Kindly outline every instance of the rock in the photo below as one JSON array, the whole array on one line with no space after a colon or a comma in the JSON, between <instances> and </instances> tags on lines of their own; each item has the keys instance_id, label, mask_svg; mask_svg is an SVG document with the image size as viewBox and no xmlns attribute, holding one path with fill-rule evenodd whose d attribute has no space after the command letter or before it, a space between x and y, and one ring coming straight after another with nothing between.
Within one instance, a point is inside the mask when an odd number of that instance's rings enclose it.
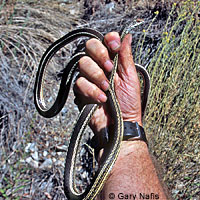
<instances>
[{"instance_id":1,"label":"rock","mask_svg":"<svg viewBox=\"0 0 200 200\"><path fill-rule=\"evenodd\" d=\"M68 147L65 145L61 145L63 146L58 146L54 147L56 148L56 151L61 152L67 152Z\"/></svg>"},{"instance_id":2,"label":"rock","mask_svg":"<svg viewBox=\"0 0 200 200\"><path fill-rule=\"evenodd\" d=\"M37 161L39 160L38 151L34 151L36 152L31 153L32 158Z\"/></svg>"},{"instance_id":3,"label":"rock","mask_svg":"<svg viewBox=\"0 0 200 200\"><path fill-rule=\"evenodd\" d=\"M52 159L55 164L57 161L57 160L58 159L54 158Z\"/></svg>"},{"instance_id":4,"label":"rock","mask_svg":"<svg viewBox=\"0 0 200 200\"><path fill-rule=\"evenodd\" d=\"M63 157L59 158L60 161L65 162L65 158Z\"/></svg>"},{"instance_id":5,"label":"rock","mask_svg":"<svg viewBox=\"0 0 200 200\"><path fill-rule=\"evenodd\" d=\"M52 96L50 96L50 98L46 101L50 103L54 100L53 99Z\"/></svg>"},{"instance_id":6,"label":"rock","mask_svg":"<svg viewBox=\"0 0 200 200\"><path fill-rule=\"evenodd\" d=\"M56 136L54 136L54 141L60 141L60 138Z\"/></svg>"},{"instance_id":7,"label":"rock","mask_svg":"<svg viewBox=\"0 0 200 200\"><path fill-rule=\"evenodd\" d=\"M20 159L20 161L21 163L25 163L26 161L24 159Z\"/></svg>"},{"instance_id":8,"label":"rock","mask_svg":"<svg viewBox=\"0 0 200 200\"><path fill-rule=\"evenodd\" d=\"M105 7L108 12L112 13L112 12L115 7L115 6L114 2L110 2L112 3L107 4Z\"/></svg>"},{"instance_id":9,"label":"rock","mask_svg":"<svg viewBox=\"0 0 200 200\"><path fill-rule=\"evenodd\" d=\"M185 188L185 185L182 183L179 184L175 187L179 190L181 190Z\"/></svg>"},{"instance_id":10,"label":"rock","mask_svg":"<svg viewBox=\"0 0 200 200\"><path fill-rule=\"evenodd\" d=\"M3 163L2 170L4 170L8 167L6 166L8 165L4 164Z\"/></svg>"},{"instance_id":11,"label":"rock","mask_svg":"<svg viewBox=\"0 0 200 200\"><path fill-rule=\"evenodd\" d=\"M74 2L71 0L60 0L57 2L62 3L69 3L67 4Z\"/></svg>"},{"instance_id":12,"label":"rock","mask_svg":"<svg viewBox=\"0 0 200 200\"><path fill-rule=\"evenodd\" d=\"M25 152L28 153L30 149L30 147L32 143L28 143L26 147L25 148Z\"/></svg>"},{"instance_id":13,"label":"rock","mask_svg":"<svg viewBox=\"0 0 200 200\"><path fill-rule=\"evenodd\" d=\"M56 156L56 152L54 150L53 152L52 150L51 155L55 157Z\"/></svg>"},{"instance_id":14,"label":"rock","mask_svg":"<svg viewBox=\"0 0 200 200\"><path fill-rule=\"evenodd\" d=\"M32 157L28 157L26 160L26 162L32 166L32 167L37 168L38 168L39 164L39 162L35 160L34 161Z\"/></svg>"},{"instance_id":15,"label":"rock","mask_svg":"<svg viewBox=\"0 0 200 200\"><path fill-rule=\"evenodd\" d=\"M56 167L57 166L61 166L64 167L65 165L65 163L63 161L59 160L55 162Z\"/></svg>"},{"instance_id":16,"label":"rock","mask_svg":"<svg viewBox=\"0 0 200 200\"><path fill-rule=\"evenodd\" d=\"M68 110L65 106L61 111L62 118L65 118L66 116L66 112L67 114Z\"/></svg>"},{"instance_id":17,"label":"rock","mask_svg":"<svg viewBox=\"0 0 200 200\"><path fill-rule=\"evenodd\" d=\"M53 163L51 158L47 158L41 165L39 168L42 169L48 169L52 168L52 165Z\"/></svg>"},{"instance_id":18,"label":"rock","mask_svg":"<svg viewBox=\"0 0 200 200\"><path fill-rule=\"evenodd\" d=\"M61 152L57 152L57 155L60 156L64 153Z\"/></svg>"},{"instance_id":19,"label":"rock","mask_svg":"<svg viewBox=\"0 0 200 200\"><path fill-rule=\"evenodd\" d=\"M37 151L38 149L36 145L36 143L31 143L30 147L29 148L30 151L33 152Z\"/></svg>"},{"instance_id":20,"label":"rock","mask_svg":"<svg viewBox=\"0 0 200 200\"><path fill-rule=\"evenodd\" d=\"M49 147L50 143L49 141L46 141L46 145L45 143L46 147Z\"/></svg>"},{"instance_id":21,"label":"rock","mask_svg":"<svg viewBox=\"0 0 200 200\"><path fill-rule=\"evenodd\" d=\"M83 179L86 179L88 175L86 171L84 171L81 176Z\"/></svg>"},{"instance_id":22,"label":"rock","mask_svg":"<svg viewBox=\"0 0 200 200\"><path fill-rule=\"evenodd\" d=\"M48 152L46 151L45 152L44 150L43 155L45 158L48 154Z\"/></svg>"},{"instance_id":23,"label":"rock","mask_svg":"<svg viewBox=\"0 0 200 200\"><path fill-rule=\"evenodd\" d=\"M71 15L75 15L76 12L75 9L71 9L70 12Z\"/></svg>"},{"instance_id":24,"label":"rock","mask_svg":"<svg viewBox=\"0 0 200 200\"><path fill-rule=\"evenodd\" d=\"M174 189L172 190L172 194L173 194L177 195L179 192L179 190Z\"/></svg>"},{"instance_id":25,"label":"rock","mask_svg":"<svg viewBox=\"0 0 200 200\"><path fill-rule=\"evenodd\" d=\"M44 193L47 198L49 199L53 199L51 195L48 193L46 192Z\"/></svg>"},{"instance_id":26,"label":"rock","mask_svg":"<svg viewBox=\"0 0 200 200\"><path fill-rule=\"evenodd\" d=\"M12 193L12 188L8 189L6 191L6 196L10 196Z\"/></svg>"},{"instance_id":27,"label":"rock","mask_svg":"<svg viewBox=\"0 0 200 200\"><path fill-rule=\"evenodd\" d=\"M185 187L183 182L182 182L178 180L176 184L176 188L177 190L181 190Z\"/></svg>"}]
</instances>

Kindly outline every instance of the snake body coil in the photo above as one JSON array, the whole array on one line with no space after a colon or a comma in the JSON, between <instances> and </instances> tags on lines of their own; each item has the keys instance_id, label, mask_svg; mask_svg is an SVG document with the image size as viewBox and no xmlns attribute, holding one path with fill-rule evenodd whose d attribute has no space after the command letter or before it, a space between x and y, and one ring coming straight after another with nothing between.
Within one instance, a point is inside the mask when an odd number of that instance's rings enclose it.
<instances>
[{"instance_id":1,"label":"snake body coil","mask_svg":"<svg viewBox=\"0 0 200 200\"><path fill-rule=\"evenodd\" d=\"M118 53L114 59L114 68L109 77L110 84L110 88L107 93L107 101L109 108L109 113L114 121L114 130L109 136L109 144L104 150L101 163L92 182L84 192L79 192L76 187L75 182L75 167L78 150L83 133L91 118L98 106L95 104L86 105L82 110L73 131L70 142L67 154L64 175L64 190L68 199L79 200L94 199L101 190L117 158L120 149L120 145L123 137L123 122L119 104L115 95L114 84L114 76L116 72L118 64ZM103 35L95 30L87 28L75 30L69 33L51 45L42 56L37 73L34 91L34 99L37 110L43 117L51 118L60 112L66 102L76 66L80 58L86 54L84 53L79 53L72 58L64 70L57 98L51 108L47 109L45 103L43 96L43 76L50 60L55 54L60 49L71 42L80 37L84 37L95 38L103 42ZM145 68L137 64L136 63L136 68L142 75L145 83L142 109L142 113L144 114L150 86L149 76ZM121 39L134 27L135 26L128 26L129 27L122 30Z\"/></svg>"}]
</instances>

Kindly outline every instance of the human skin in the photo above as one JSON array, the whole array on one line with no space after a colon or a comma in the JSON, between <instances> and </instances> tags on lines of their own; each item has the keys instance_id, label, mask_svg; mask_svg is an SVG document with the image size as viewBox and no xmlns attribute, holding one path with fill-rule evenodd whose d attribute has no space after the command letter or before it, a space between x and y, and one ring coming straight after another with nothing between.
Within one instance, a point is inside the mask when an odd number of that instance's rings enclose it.
<instances>
[{"instance_id":1,"label":"human skin","mask_svg":"<svg viewBox=\"0 0 200 200\"><path fill-rule=\"evenodd\" d=\"M90 57L86 56L82 57L79 62L80 76L77 80L75 85L76 91L81 97L82 100L88 103L96 103L100 104L100 108L96 111L91 120L90 125L96 134L100 133L100 130L106 126L112 125L112 121L107 113L106 104L107 99L105 92L109 87L109 82L106 76L113 68L112 62L109 56L109 52L115 53L119 53L118 71L115 77L115 90L117 98L119 102L122 115L124 121L138 122L142 127L141 108L140 85L132 55L131 46L132 38L130 34L126 35L122 43L120 40L119 34L115 32L111 32L104 36L104 40L105 46L99 41L95 39L90 39L86 44L86 50ZM105 185L101 193L97 198L103 200L110 199L109 194L112 193L115 195L115 199L122 199L124 195L134 195L129 197L129 199L141 199L141 195L154 195L154 199L158 198L163 200L167 198L160 182L158 176L147 147L146 143L142 141L123 141L121 145L121 149L117 160ZM153 199L153 196L149 196L149 199Z\"/></svg>"}]
</instances>

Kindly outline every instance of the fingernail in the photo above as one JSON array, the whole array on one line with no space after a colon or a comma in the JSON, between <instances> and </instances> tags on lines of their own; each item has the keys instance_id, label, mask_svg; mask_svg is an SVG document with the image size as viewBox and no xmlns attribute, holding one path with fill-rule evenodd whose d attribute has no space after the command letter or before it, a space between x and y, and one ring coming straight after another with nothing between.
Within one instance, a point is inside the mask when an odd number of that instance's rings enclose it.
<instances>
[{"instance_id":1,"label":"fingernail","mask_svg":"<svg viewBox=\"0 0 200 200\"><path fill-rule=\"evenodd\" d=\"M113 65L111 61L109 60L107 60L104 64L105 67L108 72L111 72L113 68Z\"/></svg>"},{"instance_id":2,"label":"fingernail","mask_svg":"<svg viewBox=\"0 0 200 200\"><path fill-rule=\"evenodd\" d=\"M109 83L108 82L104 80L101 84L102 89L105 91L107 91L109 88Z\"/></svg>"},{"instance_id":3,"label":"fingernail","mask_svg":"<svg viewBox=\"0 0 200 200\"><path fill-rule=\"evenodd\" d=\"M119 48L120 47L119 43L115 41L112 41L108 43L108 44L112 50L115 50Z\"/></svg>"},{"instance_id":4,"label":"fingernail","mask_svg":"<svg viewBox=\"0 0 200 200\"><path fill-rule=\"evenodd\" d=\"M98 100L103 103L107 101L107 97L103 94L101 94L98 96Z\"/></svg>"}]
</instances>

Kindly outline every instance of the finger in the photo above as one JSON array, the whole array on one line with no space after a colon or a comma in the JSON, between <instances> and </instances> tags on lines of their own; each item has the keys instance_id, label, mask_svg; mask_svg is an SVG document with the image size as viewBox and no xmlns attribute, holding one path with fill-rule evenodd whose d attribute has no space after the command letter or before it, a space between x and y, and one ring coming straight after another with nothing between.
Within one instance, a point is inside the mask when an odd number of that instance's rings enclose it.
<instances>
[{"instance_id":1,"label":"finger","mask_svg":"<svg viewBox=\"0 0 200 200\"><path fill-rule=\"evenodd\" d=\"M79 62L79 68L82 75L87 79L93 83L97 85L97 86L105 91L108 90L109 86L109 82L106 77L103 70L98 66L96 62L93 61L90 57L86 56L85 56L81 58Z\"/></svg>"},{"instance_id":2,"label":"finger","mask_svg":"<svg viewBox=\"0 0 200 200\"><path fill-rule=\"evenodd\" d=\"M121 47L119 54L119 64L120 62L118 70L121 72L123 72L127 73L131 70L134 70L132 71L136 72L135 65L133 60L131 44L132 40L132 38L131 34L129 34L125 36L122 42Z\"/></svg>"},{"instance_id":3,"label":"finger","mask_svg":"<svg viewBox=\"0 0 200 200\"><path fill-rule=\"evenodd\" d=\"M95 60L102 69L107 71L110 72L112 70L113 66L112 62L111 62L107 48L98 40L96 39L91 39L86 42L86 50L89 55Z\"/></svg>"},{"instance_id":4,"label":"finger","mask_svg":"<svg viewBox=\"0 0 200 200\"><path fill-rule=\"evenodd\" d=\"M120 38L119 33L115 32L111 32L107 34L106 34L104 38L104 41L106 45L111 51L116 53L117 52L120 50L121 43L121 39Z\"/></svg>"},{"instance_id":5,"label":"finger","mask_svg":"<svg viewBox=\"0 0 200 200\"><path fill-rule=\"evenodd\" d=\"M79 77L81 78L78 78L75 84L76 86L76 91L81 94L87 99L91 102L91 101L95 103L103 103L107 101L107 98L104 92L101 90L94 84L89 81L85 78L83 77Z\"/></svg>"}]
</instances>

